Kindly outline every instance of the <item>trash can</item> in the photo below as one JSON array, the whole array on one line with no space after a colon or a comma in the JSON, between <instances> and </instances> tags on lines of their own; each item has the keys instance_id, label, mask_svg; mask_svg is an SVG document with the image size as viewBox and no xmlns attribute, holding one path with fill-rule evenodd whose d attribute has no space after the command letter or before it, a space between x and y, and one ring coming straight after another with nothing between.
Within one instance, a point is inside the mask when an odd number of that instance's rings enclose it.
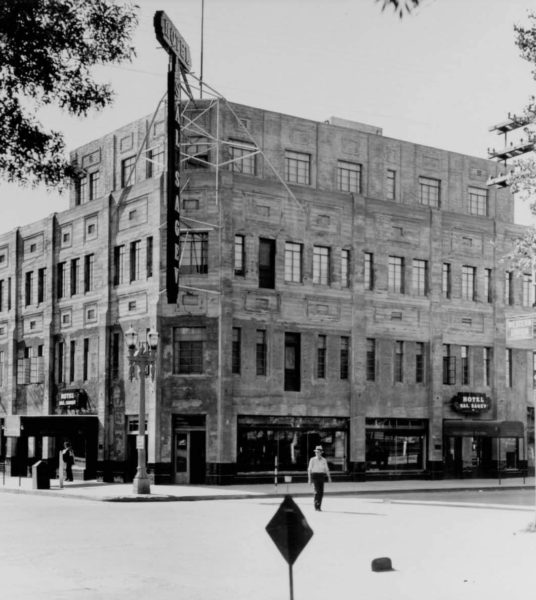
<instances>
[{"instance_id":1,"label":"trash can","mask_svg":"<svg viewBox=\"0 0 536 600\"><path fill-rule=\"evenodd\" d=\"M32 489L50 489L50 481L48 464L43 461L37 461L32 467Z\"/></svg>"}]
</instances>

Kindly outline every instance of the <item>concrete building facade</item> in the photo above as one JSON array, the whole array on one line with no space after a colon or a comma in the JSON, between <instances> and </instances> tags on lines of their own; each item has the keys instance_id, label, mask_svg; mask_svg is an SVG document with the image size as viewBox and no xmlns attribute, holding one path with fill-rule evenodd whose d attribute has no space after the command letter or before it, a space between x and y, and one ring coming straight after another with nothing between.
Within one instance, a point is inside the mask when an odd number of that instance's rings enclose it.
<instances>
[{"instance_id":1,"label":"concrete building facade","mask_svg":"<svg viewBox=\"0 0 536 600\"><path fill-rule=\"evenodd\" d=\"M533 398L533 351L506 347L506 317L533 311L534 287L530 274L516 276L504 258L524 228L513 223L513 202L508 189L487 188L487 179L498 174L498 166L490 161L385 137L378 128L334 118L322 123L217 100L200 102L184 111L180 290L177 305L166 303L165 123L163 115L141 119L76 150L72 156L82 176L73 186L68 210L0 236L0 344L2 449L12 472L26 472L28 464L41 457L56 467L58 449L66 438L74 443L79 476L130 479L135 472L139 381L130 379L124 333L131 325L142 335L153 326L160 334L155 381L147 380L146 401L148 466L156 482L193 483L272 479L275 473L302 477L313 447L321 443L336 478L461 476L519 472L528 465L527 426Z\"/></svg>"}]
</instances>

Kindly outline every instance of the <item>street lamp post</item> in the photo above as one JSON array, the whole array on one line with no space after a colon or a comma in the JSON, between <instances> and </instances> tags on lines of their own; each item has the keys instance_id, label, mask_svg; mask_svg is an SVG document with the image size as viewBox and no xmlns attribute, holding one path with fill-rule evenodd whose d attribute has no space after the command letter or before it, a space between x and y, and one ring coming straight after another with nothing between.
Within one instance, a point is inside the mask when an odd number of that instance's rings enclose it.
<instances>
[{"instance_id":1,"label":"street lamp post","mask_svg":"<svg viewBox=\"0 0 536 600\"><path fill-rule=\"evenodd\" d=\"M131 326L124 335L128 349L129 369L130 380L135 379L137 366L140 381L139 404L139 421L137 441L137 469L133 484L133 494L150 494L150 484L146 469L145 434L145 379L149 377L154 380L156 356L158 341L158 333L152 328L148 333L146 342L138 343L138 334Z\"/></svg>"}]
</instances>

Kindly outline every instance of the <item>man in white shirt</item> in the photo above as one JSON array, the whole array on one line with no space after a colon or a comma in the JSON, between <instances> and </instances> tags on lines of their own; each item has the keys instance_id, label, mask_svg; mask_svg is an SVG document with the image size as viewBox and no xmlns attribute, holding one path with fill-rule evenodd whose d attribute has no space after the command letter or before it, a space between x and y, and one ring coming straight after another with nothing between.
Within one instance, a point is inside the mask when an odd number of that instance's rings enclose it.
<instances>
[{"instance_id":1,"label":"man in white shirt","mask_svg":"<svg viewBox=\"0 0 536 600\"><path fill-rule=\"evenodd\" d=\"M315 510L320 511L324 492L324 485L326 478L331 483L331 477L327 461L322 455L323 449L321 445L315 447L315 456L310 459L308 469L308 478L309 484L313 484L315 489L314 502Z\"/></svg>"}]
</instances>

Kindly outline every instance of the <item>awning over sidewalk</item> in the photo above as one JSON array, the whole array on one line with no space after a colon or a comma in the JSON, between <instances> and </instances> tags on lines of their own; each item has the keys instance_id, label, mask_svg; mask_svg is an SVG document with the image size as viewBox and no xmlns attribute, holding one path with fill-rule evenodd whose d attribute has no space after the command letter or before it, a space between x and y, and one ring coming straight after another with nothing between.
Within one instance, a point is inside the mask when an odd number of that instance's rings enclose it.
<instances>
[{"instance_id":1,"label":"awning over sidewalk","mask_svg":"<svg viewBox=\"0 0 536 600\"><path fill-rule=\"evenodd\" d=\"M445 420L443 423L443 431L445 436L460 437L483 437L506 438L524 438L524 424L520 421L490 421L468 420Z\"/></svg>"},{"instance_id":2,"label":"awning over sidewalk","mask_svg":"<svg viewBox=\"0 0 536 600\"><path fill-rule=\"evenodd\" d=\"M97 437L99 421L97 415L48 415L46 416L21 416L21 425L25 435L31 436L42 435L47 435L52 436L78 433L90 437Z\"/></svg>"}]
</instances>

